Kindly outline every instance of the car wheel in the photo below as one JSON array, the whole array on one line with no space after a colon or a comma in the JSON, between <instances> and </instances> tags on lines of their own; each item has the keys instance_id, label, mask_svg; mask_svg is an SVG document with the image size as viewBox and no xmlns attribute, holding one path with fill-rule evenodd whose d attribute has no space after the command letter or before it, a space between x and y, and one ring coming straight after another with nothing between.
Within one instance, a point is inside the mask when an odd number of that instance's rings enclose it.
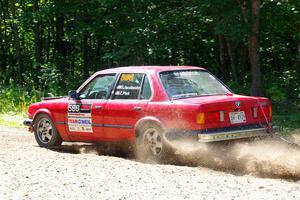
<instances>
[{"instance_id":1,"label":"car wheel","mask_svg":"<svg viewBox=\"0 0 300 200\"><path fill-rule=\"evenodd\" d=\"M136 154L136 158L141 161L153 163L168 163L170 157L173 152L171 146L167 141L165 137L163 129L156 125L146 125L148 126L144 126L138 130L138 135L136 139L136 148L135 150Z\"/></svg>"},{"instance_id":2,"label":"car wheel","mask_svg":"<svg viewBox=\"0 0 300 200\"><path fill-rule=\"evenodd\" d=\"M39 146L48 148L56 146L59 146L62 142L62 140L53 122L49 116L45 114L39 114L35 120L34 127L34 132L35 138Z\"/></svg>"}]
</instances>

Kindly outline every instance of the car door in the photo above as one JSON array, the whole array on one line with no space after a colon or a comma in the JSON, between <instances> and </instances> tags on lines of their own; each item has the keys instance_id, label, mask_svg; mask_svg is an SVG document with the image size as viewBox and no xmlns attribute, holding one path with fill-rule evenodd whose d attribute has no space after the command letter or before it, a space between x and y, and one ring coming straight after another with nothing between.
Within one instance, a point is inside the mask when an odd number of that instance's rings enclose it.
<instances>
[{"instance_id":1,"label":"car door","mask_svg":"<svg viewBox=\"0 0 300 200\"><path fill-rule=\"evenodd\" d=\"M81 99L79 100L70 99L68 107L67 120L68 124L67 129L70 139L76 141L96 141L105 138L103 134L103 109L107 102L108 97L110 96L115 79L116 75L114 74L103 74L97 76L87 83L79 93Z\"/></svg>"},{"instance_id":2,"label":"car door","mask_svg":"<svg viewBox=\"0 0 300 200\"><path fill-rule=\"evenodd\" d=\"M137 121L142 117L146 115L147 111L147 105L152 95L150 84L149 80L146 74L140 73L123 73L119 75L119 79L113 92L112 98L108 100L104 110L103 129L105 135L107 139L114 140L127 139L129 140L135 138L134 131L134 127Z\"/></svg>"}]
</instances>

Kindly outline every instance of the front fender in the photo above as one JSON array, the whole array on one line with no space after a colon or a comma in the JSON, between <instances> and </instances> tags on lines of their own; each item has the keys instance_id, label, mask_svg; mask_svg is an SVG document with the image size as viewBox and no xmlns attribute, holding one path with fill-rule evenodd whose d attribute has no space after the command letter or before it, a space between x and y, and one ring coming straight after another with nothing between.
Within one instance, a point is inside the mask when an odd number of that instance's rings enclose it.
<instances>
[{"instance_id":1,"label":"front fender","mask_svg":"<svg viewBox=\"0 0 300 200\"><path fill-rule=\"evenodd\" d=\"M55 119L53 115L50 110L49 110L45 108L40 108L42 109L39 109L35 112L33 118L33 122L32 122L34 125L37 116L40 114L47 114L55 124Z\"/></svg>"}]
</instances>

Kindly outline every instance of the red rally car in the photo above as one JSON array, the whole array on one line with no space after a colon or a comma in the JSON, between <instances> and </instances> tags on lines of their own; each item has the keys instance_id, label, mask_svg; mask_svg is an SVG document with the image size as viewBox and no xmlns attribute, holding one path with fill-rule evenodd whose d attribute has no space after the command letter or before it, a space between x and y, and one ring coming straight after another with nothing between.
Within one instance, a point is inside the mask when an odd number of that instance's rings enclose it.
<instances>
[{"instance_id":1,"label":"red rally car","mask_svg":"<svg viewBox=\"0 0 300 200\"><path fill-rule=\"evenodd\" d=\"M150 157L162 159L170 152L168 142L185 138L204 143L245 139L268 136L272 130L272 111L270 101L266 98L245 96L234 94L227 87L208 71L203 68L186 66L144 66L142 67L124 67L104 70L95 73L75 91L69 91L69 97L44 98L42 102L31 104L28 111L29 117L24 122L34 133L37 143L42 147L48 148L59 145L64 141L73 142L89 142L96 143L102 141L128 141L138 147L137 151L146 152Z\"/></svg>"}]
</instances>

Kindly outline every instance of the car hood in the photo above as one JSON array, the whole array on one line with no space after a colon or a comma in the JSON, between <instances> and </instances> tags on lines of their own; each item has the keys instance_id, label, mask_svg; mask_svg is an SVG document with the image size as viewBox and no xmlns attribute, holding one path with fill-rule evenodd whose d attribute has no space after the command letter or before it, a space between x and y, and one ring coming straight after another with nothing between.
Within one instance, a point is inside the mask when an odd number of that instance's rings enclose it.
<instances>
[{"instance_id":1,"label":"car hood","mask_svg":"<svg viewBox=\"0 0 300 200\"><path fill-rule=\"evenodd\" d=\"M42 98L42 101L34 103L31 104L30 107L42 107L46 105L55 104L63 102L67 102L68 101L68 97L54 97L56 98L50 97L52 98Z\"/></svg>"},{"instance_id":2,"label":"car hood","mask_svg":"<svg viewBox=\"0 0 300 200\"><path fill-rule=\"evenodd\" d=\"M55 100L58 100L59 101L68 99L68 97L64 96L59 96L55 97L42 97L42 101L48 101L53 100L51 101Z\"/></svg>"}]
</instances>

